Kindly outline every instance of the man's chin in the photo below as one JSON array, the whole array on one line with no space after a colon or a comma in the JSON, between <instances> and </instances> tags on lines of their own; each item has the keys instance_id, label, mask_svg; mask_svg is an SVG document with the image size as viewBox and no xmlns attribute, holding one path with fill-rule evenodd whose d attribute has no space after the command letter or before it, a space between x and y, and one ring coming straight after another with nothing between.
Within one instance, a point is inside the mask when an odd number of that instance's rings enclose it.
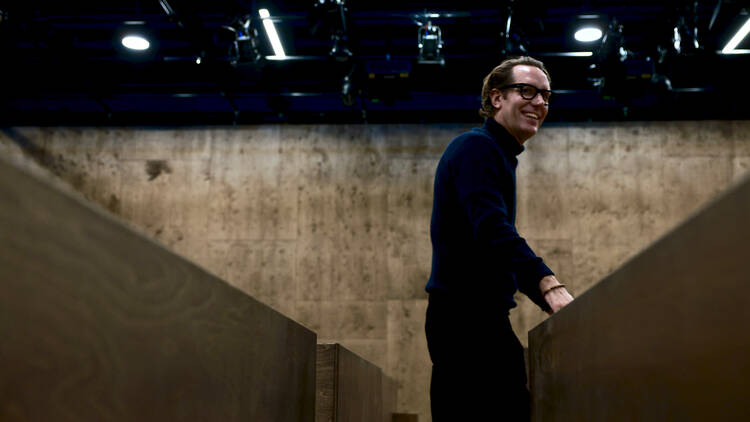
<instances>
[{"instance_id":1,"label":"man's chin","mask_svg":"<svg viewBox=\"0 0 750 422\"><path fill-rule=\"evenodd\" d=\"M538 130L538 128L534 126L528 128L524 128L522 132L522 137L523 135L525 141L537 134Z\"/></svg>"}]
</instances>

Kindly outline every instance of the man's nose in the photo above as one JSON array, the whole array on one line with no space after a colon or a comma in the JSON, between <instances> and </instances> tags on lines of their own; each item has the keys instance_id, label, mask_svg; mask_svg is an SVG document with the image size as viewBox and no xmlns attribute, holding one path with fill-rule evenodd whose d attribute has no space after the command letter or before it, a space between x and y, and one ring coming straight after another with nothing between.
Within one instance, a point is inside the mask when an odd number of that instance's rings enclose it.
<instances>
[{"instance_id":1,"label":"man's nose","mask_svg":"<svg viewBox=\"0 0 750 422\"><path fill-rule=\"evenodd\" d=\"M532 100L531 99L532 104L539 105L544 105L546 104L541 93L537 93Z\"/></svg>"}]
</instances>

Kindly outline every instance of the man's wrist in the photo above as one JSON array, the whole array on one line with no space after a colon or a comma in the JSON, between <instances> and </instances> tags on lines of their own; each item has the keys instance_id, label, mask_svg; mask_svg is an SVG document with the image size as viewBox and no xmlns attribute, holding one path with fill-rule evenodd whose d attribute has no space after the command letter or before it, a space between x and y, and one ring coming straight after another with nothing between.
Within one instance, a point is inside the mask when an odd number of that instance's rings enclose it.
<instances>
[{"instance_id":1,"label":"man's wrist","mask_svg":"<svg viewBox=\"0 0 750 422\"><path fill-rule=\"evenodd\" d=\"M564 288L566 286L563 284L556 284L558 285L554 285L542 291L542 297L544 297L550 292L556 289L560 288Z\"/></svg>"},{"instance_id":2,"label":"man's wrist","mask_svg":"<svg viewBox=\"0 0 750 422\"><path fill-rule=\"evenodd\" d=\"M544 277L540 280L539 285L540 292L545 292L550 288L561 284L556 278L554 275L549 275Z\"/></svg>"}]
</instances>

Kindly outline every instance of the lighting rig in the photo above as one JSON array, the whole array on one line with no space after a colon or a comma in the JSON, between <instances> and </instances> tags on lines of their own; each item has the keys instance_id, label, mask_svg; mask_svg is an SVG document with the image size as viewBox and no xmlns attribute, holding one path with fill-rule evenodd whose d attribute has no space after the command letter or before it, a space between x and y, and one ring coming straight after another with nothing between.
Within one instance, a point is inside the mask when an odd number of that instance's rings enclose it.
<instances>
[{"instance_id":1,"label":"lighting rig","mask_svg":"<svg viewBox=\"0 0 750 422\"><path fill-rule=\"evenodd\" d=\"M344 0L317 0L314 4L309 20L311 21L311 33L315 35L320 32L327 32L331 40L331 47L329 51L329 56L339 61L347 61L352 57L352 53L349 48L349 42L347 21L348 9Z\"/></svg>"},{"instance_id":2,"label":"lighting rig","mask_svg":"<svg viewBox=\"0 0 750 422\"><path fill-rule=\"evenodd\" d=\"M262 61L263 57L260 50L259 34L250 15L245 15L235 19L230 25L223 25L218 28L214 36L214 42L219 48L223 48L227 51L224 52L230 63L234 66L239 62L251 62L258 63Z\"/></svg>"},{"instance_id":3,"label":"lighting rig","mask_svg":"<svg viewBox=\"0 0 750 422\"><path fill-rule=\"evenodd\" d=\"M691 6L687 6L682 12L678 14L675 25L673 28L672 42L671 44L676 54L688 55L697 53L701 48L698 37L697 16L697 1Z\"/></svg>"},{"instance_id":4,"label":"lighting rig","mask_svg":"<svg viewBox=\"0 0 750 422\"><path fill-rule=\"evenodd\" d=\"M420 27L418 33L418 47L419 51L418 58L418 63L423 64L438 64L444 67L445 61L441 53L443 46L442 34L441 29L437 26L432 24L431 20L427 19L424 24L418 21Z\"/></svg>"},{"instance_id":5,"label":"lighting rig","mask_svg":"<svg viewBox=\"0 0 750 422\"><path fill-rule=\"evenodd\" d=\"M513 0L509 0L507 6L507 13L504 30L500 34L502 47L500 52L502 56L521 55L527 55L527 49L519 35L511 31L511 26L513 14Z\"/></svg>"}]
</instances>

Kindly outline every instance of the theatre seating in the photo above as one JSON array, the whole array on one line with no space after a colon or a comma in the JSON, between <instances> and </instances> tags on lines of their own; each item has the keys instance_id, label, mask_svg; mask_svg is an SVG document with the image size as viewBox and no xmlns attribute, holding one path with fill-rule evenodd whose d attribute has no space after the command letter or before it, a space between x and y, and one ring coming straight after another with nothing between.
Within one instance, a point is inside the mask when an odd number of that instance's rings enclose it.
<instances>
[{"instance_id":1,"label":"theatre seating","mask_svg":"<svg viewBox=\"0 0 750 422\"><path fill-rule=\"evenodd\" d=\"M530 332L530 383L534 400L534 421L711 421L750 420L747 395L750 390L750 282L750 179L734 187L581 296L571 304Z\"/></svg>"}]
</instances>

